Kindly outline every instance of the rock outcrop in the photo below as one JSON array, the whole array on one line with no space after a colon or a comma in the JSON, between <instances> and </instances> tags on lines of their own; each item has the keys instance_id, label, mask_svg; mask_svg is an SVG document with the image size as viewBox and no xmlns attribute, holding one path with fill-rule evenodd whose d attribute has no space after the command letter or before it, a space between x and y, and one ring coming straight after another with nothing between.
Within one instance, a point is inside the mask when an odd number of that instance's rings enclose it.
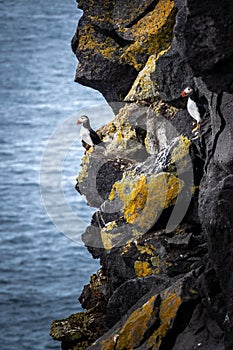
<instances>
[{"instance_id":1,"label":"rock outcrop","mask_svg":"<svg viewBox=\"0 0 233 350\"><path fill-rule=\"evenodd\" d=\"M79 61L79 65L76 74L75 80L80 83L98 89L105 96L108 101L119 101L123 100L135 79L138 73L144 66L147 60L151 54L167 49L171 43L173 34L172 30L175 20L175 16L176 10L173 1L167 0L156 1L152 0L137 1L133 3L126 2L122 0L113 1L98 0L90 3L83 1L79 1L79 7L83 9L84 13L79 23L78 29L72 41L72 48Z\"/></svg>"},{"instance_id":2,"label":"rock outcrop","mask_svg":"<svg viewBox=\"0 0 233 350\"><path fill-rule=\"evenodd\" d=\"M82 161L82 169L77 178L76 189L87 197L88 204L98 208L82 238L93 258L100 259L101 269L91 277L90 284L85 286L79 299L85 311L54 322L51 327L51 335L62 342L62 349L118 349L191 350L195 349L214 350L233 349L233 230L233 117L233 49L231 43L233 32L233 7L230 0L200 3L196 0L181 1L177 0L137 1L133 2L94 0L88 3L78 1L83 14L72 42L72 47L79 60L75 81L100 90L116 113L114 120L98 130L106 148L96 146L85 154ZM185 100L180 97L181 91L187 85L195 86L206 110L198 137L192 134L192 120L186 109Z\"/></svg>"}]
</instances>

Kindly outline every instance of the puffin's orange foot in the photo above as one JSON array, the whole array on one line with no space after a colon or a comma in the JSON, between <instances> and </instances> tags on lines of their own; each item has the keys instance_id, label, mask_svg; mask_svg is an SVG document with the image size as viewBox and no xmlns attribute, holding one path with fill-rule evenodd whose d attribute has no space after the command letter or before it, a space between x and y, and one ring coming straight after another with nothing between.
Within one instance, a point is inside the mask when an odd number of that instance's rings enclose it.
<instances>
[{"instance_id":1,"label":"puffin's orange foot","mask_svg":"<svg viewBox=\"0 0 233 350\"><path fill-rule=\"evenodd\" d=\"M197 123L196 127L192 130L192 134L193 133L199 130L201 125L200 123Z\"/></svg>"}]
</instances>

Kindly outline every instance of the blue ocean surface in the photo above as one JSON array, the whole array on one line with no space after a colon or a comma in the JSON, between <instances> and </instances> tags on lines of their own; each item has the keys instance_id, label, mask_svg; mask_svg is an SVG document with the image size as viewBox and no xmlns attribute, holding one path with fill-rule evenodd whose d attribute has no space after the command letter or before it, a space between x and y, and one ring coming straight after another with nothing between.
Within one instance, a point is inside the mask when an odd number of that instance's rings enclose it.
<instances>
[{"instance_id":1,"label":"blue ocean surface","mask_svg":"<svg viewBox=\"0 0 233 350\"><path fill-rule=\"evenodd\" d=\"M76 231L79 238L89 222L94 209L87 206L85 199L75 191L74 185L83 151L78 135L78 128L74 122L80 114L89 113L94 128L97 128L112 118L112 113L100 93L73 82L77 61L70 48L70 41L75 31L81 11L77 9L76 1L18 0L0 0L0 74L1 78L0 99L0 165L1 169L0 176L1 209L0 226L0 350L37 350L60 349L60 343L53 340L49 335L50 324L52 320L66 317L82 309L77 299L81 292L84 284L88 284L90 275L98 270L100 264L92 258L78 238L70 239L69 231ZM61 205L65 201L72 217L76 216L77 227L62 211ZM63 221L62 232L56 222L57 218L51 214L51 210ZM41 197L41 181L44 181L44 197L48 194L48 198ZM46 152L50 155L49 161L42 163ZM51 208L43 205L49 199ZM49 142L55 137L56 143ZM57 194L63 194L61 199Z\"/></svg>"}]
</instances>

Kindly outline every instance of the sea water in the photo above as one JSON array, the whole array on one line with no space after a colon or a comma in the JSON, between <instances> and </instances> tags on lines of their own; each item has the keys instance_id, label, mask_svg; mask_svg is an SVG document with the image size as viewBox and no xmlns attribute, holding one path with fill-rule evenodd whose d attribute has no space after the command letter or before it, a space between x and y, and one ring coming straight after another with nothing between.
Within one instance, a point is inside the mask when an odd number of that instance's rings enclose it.
<instances>
[{"instance_id":1,"label":"sea water","mask_svg":"<svg viewBox=\"0 0 233 350\"><path fill-rule=\"evenodd\" d=\"M0 165L1 169L0 190L1 195L0 250L0 350L35 350L60 349L60 344L49 337L50 324L52 320L66 317L72 313L82 311L77 299L84 285L89 282L89 276L99 268L98 261L94 261L83 245L77 240L72 241L67 233L70 228L74 229L72 220L64 218L62 231L51 221L50 209L43 204L45 199L41 197L41 165L50 140L64 125L68 128L66 134L57 133L57 137L62 146L67 139L70 144L65 144L66 150L62 165L57 166L56 160L61 154L60 148L52 147L51 161L46 169L48 171L47 182L52 184L53 176L60 172L59 191L63 192L63 198L58 197L53 203L54 211L61 217L60 202L65 200L72 214L77 215L77 235L81 235L90 220L94 208L87 207L85 199L74 190L75 181L83 151L78 135L78 128L75 124L76 118L81 114L91 113L93 127L97 128L113 117L100 93L73 82L77 61L70 48L70 41L75 31L81 11L77 9L76 1L18 0L0 0L0 73L1 77L0 100Z\"/></svg>"}]
</instances>

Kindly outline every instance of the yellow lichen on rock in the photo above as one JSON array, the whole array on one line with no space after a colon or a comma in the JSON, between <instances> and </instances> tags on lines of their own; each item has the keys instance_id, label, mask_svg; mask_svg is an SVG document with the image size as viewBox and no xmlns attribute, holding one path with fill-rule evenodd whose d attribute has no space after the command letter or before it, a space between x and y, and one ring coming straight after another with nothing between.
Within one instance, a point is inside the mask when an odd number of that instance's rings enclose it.
<instances>
[{"instance_id":1,"label":"yellow lichen on rock","mask_svg":"<svg viewBox=\"0 0 233 350\"><path fill-rule=\"evenodd\" d=\"M101 53L103 57L107 59L112 60L114 56L116 56L117 53L120 48L120 47L116 42L115 40L108 36L105 36L105 40L99 36L97 31L96 30L93 25L89 24L84 26L83 25L79 38L79 50L80 50L84 53L88 51L93 54Z\"/></svg>"},{"instance_id":2,"label":"yellow lichen on rock","mask_svg":"<svg viewBox=\"0 0 233 350\"><path fill-rule=\"evenodd\" d=\"M119 337L115 348L116 350L133 349L138 347L145 334L154 324L158 323L158 326L149 338L144 344L145 348L150 348L154 350L158 350L164 337L172 326L173 321L176 316L181 303L180 290L175 291L173 290L166 290L161 296L162 300L156 307L156 301L159 300L157 295L152 296L144 305L133 312L128 318L119 332Z\"/></svg>"},{"instance_id":3,"label":"yellow lichen on rock","mask_svg":"<svg viewBox=\"0 0 233 350\"><path fill-rule=\"evenodd\" d=\"M153 105L153 110L157 115L161 115L161 114L171 118L172 119L178 111L179 109L164 102L164 101L161 100L154 104Z\"/></svg>"},{"instance_id":4,"label":"yellow lichen on rock","mask_svg":"<svg viewBox=\"0 0 233 350\"><path fill-rule=\"evenodd\" d=\"M118 145L119 146L123 146L125 149L127 146L127 144L130 139L135 139L136 137L135 131L130 124L128 120L128 119L134 111L135 107L127 105L120 109L120 110L114 121L115 126L116 124L116 129L114 137L114 139Z\"/></svg>"},{"instance_id":5,"label":"yellow lichen on rock","mask_svg":"<svg viewBox=\"0 0 233 350\"><path fill-rule=\"evenodd\" d=\"M160 0L156 5L154 10L150 12L135 24L131 29L131 34L134 41L125 51L122 55L121 58L123 62L125 61L135 67L139 71L143 66L142 62L140 62L140 55L145 54L150 55L157 54L161 51L166 49L170 46L172 38L172 29L174 25L175 21L175 15L176 11L174 6L174 2L170 0Z\"/></svg>"},{"instance_id":6,"label":"yellow lichen on rock","mask_svg":"<svg viewBox=\"0 0 233 350\"><path fill-rule=\"evenodd\" d=\"M118 232L113 234L104 228L100 231L101 239L105 250L111 250L116 244L117 246L117 240L120 239L122 238L120 237L124 237L124 233Z\"/></svg>"},{"instance_id":7,"label":"yellow lichen on rock","mask_svg":"<svg viewBox=\"0 0 233 350\"><path fill-rule=\"evenodd\" d=\"M159 58L167 52L170 48L170 45L168 48L156 54L151 55L148 59L143 69L139 72L137 77L134 82L129 92L125 98L125 101L136 101L145 100L150 102L161 101L160 96L158 92L157 86L155 82L151 77L151 74L155 72L156 68L156 63Z\"/></svg>"},{"instance_id":8,"label":"yellow lichen on rock","mask_svg":"<svg viewBox=\"0 0 233 350\"><path fill-rule=\"evenodd\" d=\"M129 141L133 139L136 140L136 138L135 129L134 131L129 123L125 123L123 127L123 125L120 125L115 134L115 141L116 141L118 145L120 145L124 148L126 148Z\"/></svg>"},{"instance_id":9,"label":"yellow lichen on rock","mask_svg":"<svg viewBox=\"0 0 233 350\"><path fill-rule=\"evenodd\" d=\"M117 227L117 225L116 221L112 221L112 222L107 223L105 227L106 232L108 232L112 230L113 228Z\"/></svg>"},{"instance_id":10,"label":"yellow lichen on rock","mask_svg":"<svg viewBox=\"0 0 233 350\"><path fill-rule=\"evenodd\" d=\"M123 210L125 218L128 223L134 223L135 220L140 214L145 205L147 199L148 193L148 187L146 181L146 176L144 175L139 176L135 175L137 176L131 177L130 181L128 181L127 177L121 181L116 182L113 187L109 197L111 201L114 197L116 192L122 201L124 206Z\"/></svg>"},{"instance_id":11,"label":"yellow lichen on rock","mask_svg":"<svg viewBox=\"0 0 233 350\"><path fill-rule=\"evenodd\" d=\"M145 158L147 153L144 145L138 138L136 134L136 117L141 116L145 110L141 110L136 104L128 104L121 108L115 118L106 126L104 130L100 131L105 135L104 140L108 145L106 152L110 157L116 157L124 159L128 161L136 162L141 155Z\"/></svg>"},{"instance_id":12,"label":"yellow lichen on rock","mask_svg":"<svg viewBox=\"0 0 233 350\"><path fill-rule=\"evenodd\" d=\"M147 244L143 244L139 245L135 244L137 248L140 253L140 255L139 259L134 262L134 267L135 273L137 277L145 277L154 274L158 274L165 273L168 266L172 265L166 261L166 257L164 256L160 256L159 252L157 252L155 247L151 245L149 247Z\"/></svg>"},{"instance_id":13,"label":"yellow lichen on rock","mask_svg":"<svg viewBox=\"0 0 233 350\"><path fill-rule=\"evenodd\" d=\"M159 315L160 321L160 325L158 328L151 336L148 340L147 343L152 350L159 350L162 341L171 327L174 319L176 316L180 305L182 300L179 294L179 289L178 291L170 290L166 290L163 294L162 298L162 302L161 302Z\"/></svg>"},{"instance_id":14,"label":"yellow lichen on rock","mask_svg":"<svg viewBox=\"0 0 233 350\"><path fill-rule=\"evenodd\" d=\"M180 138L178 146L174 148L174 149L171 156L171 162L176 163L183 159L189 154L189 150L191 143L191 141L186 137L181 135Z\"/></svg>"},{"instance_id":15,"label":"yellow lichen on rock","mask_svg":"<svg viewBox=\"0 0 233 350\"><path fill-rule=\"evenodd\" d=\"M160 270L162 270L161 267L162 263L164 266L164 261L161 261L161 259L159 255L156 255L152 257L151 258L150 260L153 267L153 270L155 274L157 274L162 272L164 272Z\"/></svg>"},{"instance_id":16,"label":"yellow lichen on rock","mask_svg":"<svg viewBox=\"0 0 233 350\"><path fill-rule=\"evenodd\" d=\"M155 322L156 318L156 314L154 311L154 305L156 300L156 296L152 296L144 305L135 311L130 315L120 331L119 332L119 337L115 348L116 350L131 349L135 348L140 345L140 343L147 329Z\"/></svg>"},{"instance_id":17,"label":"yellow lichen on rock","mask_svg":"<svg viewBox=\"0 0 233 350\"><path fill-rule=\"evenodd\" d=\"M110 201L118 196L122 202L122 211L127 223L133 224L143 230L148 230L154 223L162 211L169 206L174 204L177 197L184 183L174 175L166 172L153 175L137 175L129 173L125 173L122 179L114 184L111 192L109 198Z\"/></svg>"},{"instance_id":18,"label":"yellow lichen on rock","mask_svg":"<svg viewBox=\"0 0 233 350\"><path fill-rule=\"evenodd\" d=\"M155 84L151 79L151 75L155 70L156 55L151 55L148 60L145 66L139 73L132 87L129 92L125 98L125 101L132 101L148 100L153 102L156 98L159 99L159 94L156 88Z\"/></svg>"},{"instance_id":19,"label":"yellow lichen on rock","mask_svg":"<svg viewBox=\"0 0 233 350\"><path fill-rule=\"evenodd\" d=\"M179 171L182 170L186 169L189 161L190 161L189 152L191 142L188 138L181 135L180 137L178 146L174 148L174 149L171 155L171 162L174 163ZM195 192L195 188L193 188L192 190L193 194Z\"/></svg>"},{"instance_id":20,"label":"yellow lichen on rock","mask_svg":"<svg viewBox=\"0 0 233 350\"><path fill-rule=\"evenodd\" d=\"M76 179L78 183L80 183L84 180L83 179L88 177L88 173L89 157L87 153L82 157L82 161L81 165L82 167Z\"/></svg>"},{"instance_id":21,"label":"yellow lichen on rock","mask_svg":"<svg viewBox=\"0 0 233 350\"><path fill-rule=\"evenodd\" d=\"M134 269L137 276L138 277L145 277L150 275L153 274L153 271L150 266L149 262L145 261L140 261L136 260L134 264Z\"/></svg>"},{"instance_id":22,"label":"yellow lichen on rock","mask_svg":"<svg viewBox=\"0 0 233 350\"><path fill-rule=\"evenodd\" d=\"M129 64L134 66L139 71L145 64L143 56L149 56L153 54L157 54L170 46L172 38L172 31L175 21L175 11L174 2L170 0L160 0L153 11L151 11L129 29L124 21L114 18L114 9L115 3L104 3L106 6L96 15L93 13L87 13L88 23L79 28L79 40L78 44L79 50L83 53L101 54L105 58L109 60L116 60L123 64ZM114 27L119 36L123 39L125 35L130 37L129 44L123 47L110 35L103 31L101 32L98 28L107 23L109 27ZM81 66L78 67L80 71Z\"/></svg>"},{"instance_id":23,"label":"yellow lichen on rock","mask_svg":"<svg viewBox=\"0 0 233 350\"><path fill-rule=\"evenodd\" d=\"M136 246L138 250L142 254L146 253L147 254L153 256L156 250L156 248L154 246L150 245L149 246L146 242L145 244L141 245L143 244L136 244Z\"/></svg>"}]
</instances>

